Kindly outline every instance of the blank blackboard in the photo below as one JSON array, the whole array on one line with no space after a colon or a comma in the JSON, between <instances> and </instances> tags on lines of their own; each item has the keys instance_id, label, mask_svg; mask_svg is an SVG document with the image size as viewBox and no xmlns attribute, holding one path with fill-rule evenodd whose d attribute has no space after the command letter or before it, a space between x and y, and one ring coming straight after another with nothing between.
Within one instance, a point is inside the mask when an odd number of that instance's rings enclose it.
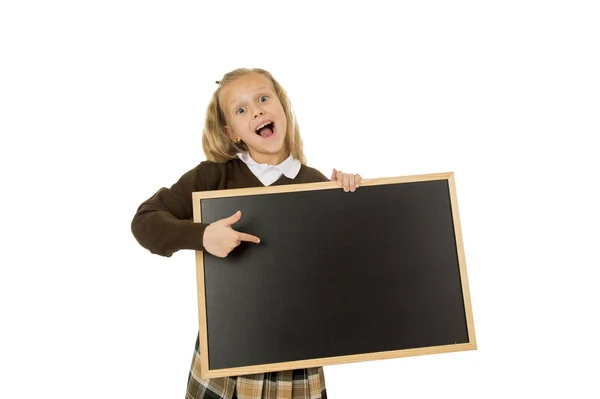
<instances>
[{"instance_id":1,"label":"blank blackboard","mask_svg":"<svg viewBox=\"0 0 600 399\"><path fill-rule=\"evenodd\" d=\"M242 210L242 218L232 228L261 237L261 244L243 243L223 259L204 252L196 252L201 365L201 376L208 378L409 356L476 349L476 345L453 173L436 174L365 180L356 192L348 193L332 182L194 193L194 222L212 223Z\"/></svg>"}]
</instances>

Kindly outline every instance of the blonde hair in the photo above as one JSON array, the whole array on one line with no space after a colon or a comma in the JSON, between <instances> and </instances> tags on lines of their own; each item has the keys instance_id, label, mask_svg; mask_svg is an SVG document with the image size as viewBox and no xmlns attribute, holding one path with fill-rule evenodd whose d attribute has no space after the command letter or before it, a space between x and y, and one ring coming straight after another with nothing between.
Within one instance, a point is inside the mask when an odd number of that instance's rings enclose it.
<instances>
[{"instance_id":1,"label":"blonde hair","mask_svg":"<svg viewBox=\"0 0 600 399\"><path fill-rule=\"evenodd\" d=\"M239 68L225 74L221 80L217 82L219 86L215 91L207 108L205 125L202 137L203 150L208 161L223 163L236 158L236 153L248 151L246 144L242 142L236 143L222 131L227 124L226 114L220 103L220 95L225 86L232 81L252 73L260 74L269 80L283 108L287 120L285 144L286 151L303 164L307 164L303 151L303 144L300 134L298 124L295 119L287 93L268 71L258 68Z\"/></svg>"}]
</instances>

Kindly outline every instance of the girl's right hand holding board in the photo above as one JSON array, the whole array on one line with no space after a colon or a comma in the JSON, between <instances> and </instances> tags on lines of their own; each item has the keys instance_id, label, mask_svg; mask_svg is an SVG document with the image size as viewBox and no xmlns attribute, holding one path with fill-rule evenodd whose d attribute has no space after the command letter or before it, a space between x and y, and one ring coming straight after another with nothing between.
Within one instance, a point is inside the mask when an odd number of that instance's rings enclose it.
<instances>
[{"instance_id":1,"label":"girl's right hand holding board","mask_svg":"<svg viewBox=\"0 0 600 399\"><path fill-rule=\"evenodd\" d=\"M234 248L240 245L242 241L257 243L261 240L257 237L249 234L238 232L232 229L231 225L235 224L241 217L241 211L237 211L235 214L227 218L216 221L206 227L203 238L203 243L205 250L215 256L223 258L227 256Z\"/></svg>"}]
</instances>

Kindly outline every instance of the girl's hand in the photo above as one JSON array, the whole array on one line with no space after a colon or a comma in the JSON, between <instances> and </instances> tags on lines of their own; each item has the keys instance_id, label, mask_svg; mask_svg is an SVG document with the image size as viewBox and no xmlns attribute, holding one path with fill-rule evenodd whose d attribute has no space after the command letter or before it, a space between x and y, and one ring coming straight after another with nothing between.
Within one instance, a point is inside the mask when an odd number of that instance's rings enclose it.
<instances>
[{"instance_id":1,"label":"girl's hand","mask_svg":"<svg viewBox=\"0 0 600 399\"><path fill-rule=\"evenodd\" d=\"M353 192L360 186L361 180L361 176L358 174L349 174L338 171L334 167L332 174L331 181L337 181L339 186L343 186L344 191L346 192L350 191Z\"/></svg>"},{"instance_id":2,"label":"girl's hand","mask_svg":"<svg viewBox=\"0 0 600 399\"><path fill-rule=\"evenodd\" d=\"M216 221L206 227L203 237L203 243L205 250L215 256L223 258L227 256L234 248L240 245L242 241L258 243L261 241L258 237L248 234L235 231L230 226L240 220L241 216L241 211L237 211L235 214L227 218Z\"/></svg>"}]
</instances>

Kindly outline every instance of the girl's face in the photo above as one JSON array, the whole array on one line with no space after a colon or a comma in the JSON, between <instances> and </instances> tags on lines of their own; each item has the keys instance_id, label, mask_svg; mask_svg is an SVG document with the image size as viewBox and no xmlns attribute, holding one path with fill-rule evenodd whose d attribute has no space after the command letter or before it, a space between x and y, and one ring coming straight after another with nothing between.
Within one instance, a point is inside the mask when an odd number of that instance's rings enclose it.
<instances>
[{"instance_id":1,"label":"girl's face","mask_svg":"<svg viewBox=\"0 0 600 399\"><path fill-rule=\"evenodd\" d=\"M277 165L286 159L288 155L284 145L285 141L287 122L283 107L274 91L270 80L262 75L255 73L251 73L228 83L223 89L220 96L221 104L226 113L227 124L224 128L224 133L233 139L240 138L247 146L251 156L256 162Z\"/></svg>"}]
</instances>

